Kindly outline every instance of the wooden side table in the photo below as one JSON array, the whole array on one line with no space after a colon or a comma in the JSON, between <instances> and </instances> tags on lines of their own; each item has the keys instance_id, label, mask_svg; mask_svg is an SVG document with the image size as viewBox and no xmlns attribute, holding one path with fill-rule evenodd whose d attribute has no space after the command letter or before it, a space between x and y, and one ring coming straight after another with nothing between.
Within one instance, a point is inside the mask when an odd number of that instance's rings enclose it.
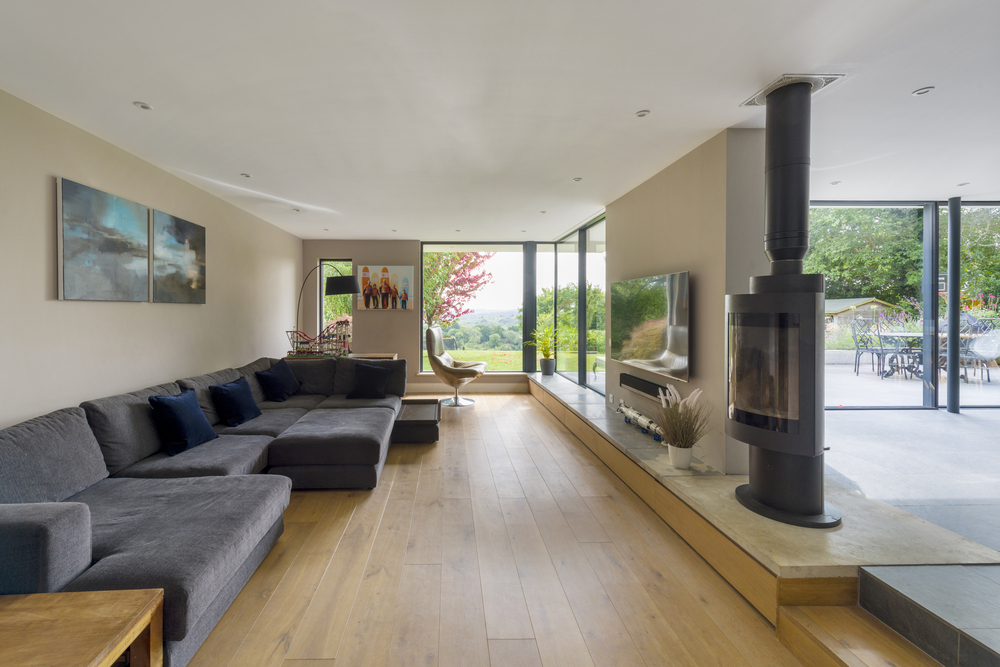
<instances>
[{"instance_id":1,"label":"wooden side table","mask_svg":"<svg viewBox=\"0 0 1000 667\"><path fill-rule=\"evenodd\" d=\"M397 359L397 353L351 353L348 357L359 359L382 360L393 360Z\"/></svg>"},{"instance_id":2,"label":"wooden side table","mask_svg":"<svg viewBox=\"0 0 1000 667\"><path fill-rule=\"evenodd\" d=\"M163 589L142 590L102 591L0 596L0 665L7 667L109 667L131 646L131 667L163 667L162 637Z\"/></svg>"}]
</instances>

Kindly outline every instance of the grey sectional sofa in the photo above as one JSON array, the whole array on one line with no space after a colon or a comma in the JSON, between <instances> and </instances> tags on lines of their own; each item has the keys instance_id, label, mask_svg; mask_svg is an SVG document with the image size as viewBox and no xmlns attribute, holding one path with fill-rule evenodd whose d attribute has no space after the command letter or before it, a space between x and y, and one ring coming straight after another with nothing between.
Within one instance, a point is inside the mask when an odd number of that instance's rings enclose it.
<instances>
[{"instance_id":1,"label":"grey sectional sofa","mask_svg":"<svg viewBox=\"0 0 1000 667\"><path fill-rule=\"evenodd\" d=\"M284 402L269 401L254 373L277 362L264 358L237 369L227 369L121 395L88 401L0 431L0 594L144 588L164 588L164 663L171 667L186 665L284 530L282 518L292 488L370 488L377 485L406 386L406 361L364 361L392 369L386 399L346 399L354 380L355 360L291 360L290 365L302 388ZM148 400L150 396L178 394L192 388L206 417L220 437L171 457L163 453ZM222 424L208 387L233 381L244 376L263 414L234 428Z\"/></svg>"}]
</instances>

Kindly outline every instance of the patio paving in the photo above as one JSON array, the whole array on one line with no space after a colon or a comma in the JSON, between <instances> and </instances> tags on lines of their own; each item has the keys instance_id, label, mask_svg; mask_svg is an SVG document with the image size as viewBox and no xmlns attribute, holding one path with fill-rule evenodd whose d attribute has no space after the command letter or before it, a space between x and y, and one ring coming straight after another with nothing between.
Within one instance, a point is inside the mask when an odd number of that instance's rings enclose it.
<instances>
[{"instance_id":1,"label":"patio paving","mask_svg":"<svg viewBox=\"0 0 1000 667\"><path fill-rule=\"evenodd\" d=\"M898 373L888 378L882 378L872 370L867 355L862 361L859 374L855 375L852 364L826 364L825 403L828 407L894 407L907 406L918 407L923 405L923 380L912 376L906 379ZM969 374L968 381L961 384L961 403L968 406L983 405L1000 406L1000 370L992 367L988 383L983 376ZM943 406L946 400L946 373L942 372L939 387L939 404Z\"/></svg>"}]
</instances>

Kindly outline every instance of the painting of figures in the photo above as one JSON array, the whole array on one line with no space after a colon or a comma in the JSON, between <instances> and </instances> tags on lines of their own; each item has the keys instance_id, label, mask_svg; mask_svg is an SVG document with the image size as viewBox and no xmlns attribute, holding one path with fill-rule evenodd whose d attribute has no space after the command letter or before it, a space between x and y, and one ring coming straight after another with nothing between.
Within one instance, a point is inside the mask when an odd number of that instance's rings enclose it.
<instances>
[{"instance_id":1,"label":"painting of figures","mask_svg":"<svg viewBox=\"0 0 1000 667\"><path fill-rule=\"evenodd\" d=\"M387 266L379 264L359 264L361 292L358 296L358 310L391 310L402 311L412 309L415 303L413 295L413 266Z\"/></svg>"},{"instance_id":2,"label":"painting of figures","mask_svg":"<svg viewBox=\"0 0 1000 667\"><path fill-rule=\"evenodd\" d=\"M59 236L59 298L67 300L127 301L148 301L149 245L147 207L66 179L58 179Z\"/></svg>"},{"instance_id":3,"label":"painting of figures","mask_svg":"<svg viewBox=\"0 0 1000 667\"><path fill-rule=\"evenodd\" d=\"M163 303L183 303L206 304L206 231L204 227L154 209L153 214L153 301Z\"/></svg>"}]
</instances>

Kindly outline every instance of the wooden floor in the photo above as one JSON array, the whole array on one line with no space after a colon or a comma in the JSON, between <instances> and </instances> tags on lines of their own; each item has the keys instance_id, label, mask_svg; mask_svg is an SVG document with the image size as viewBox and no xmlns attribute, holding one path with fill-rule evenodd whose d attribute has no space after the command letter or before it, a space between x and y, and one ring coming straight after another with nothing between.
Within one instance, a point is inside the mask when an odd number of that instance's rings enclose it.
<instances>
[{"instance_id":1,"label":"wooden floor","mask_svg":"<svg viewBox=\"0 0 1000 667\"><path fill-rule=\"evenodd\" d=\"M535 399L527 395L477 395L474 408L444 408L440 441L434 445L393 445L376 490L293 492L283 535L192 661L192 667L239 665L318 667L368 665L530 666L643 665L712 665L720 667L799 667L799 663L778 640L772 626Z\"/></svg>"}]
</instances>

